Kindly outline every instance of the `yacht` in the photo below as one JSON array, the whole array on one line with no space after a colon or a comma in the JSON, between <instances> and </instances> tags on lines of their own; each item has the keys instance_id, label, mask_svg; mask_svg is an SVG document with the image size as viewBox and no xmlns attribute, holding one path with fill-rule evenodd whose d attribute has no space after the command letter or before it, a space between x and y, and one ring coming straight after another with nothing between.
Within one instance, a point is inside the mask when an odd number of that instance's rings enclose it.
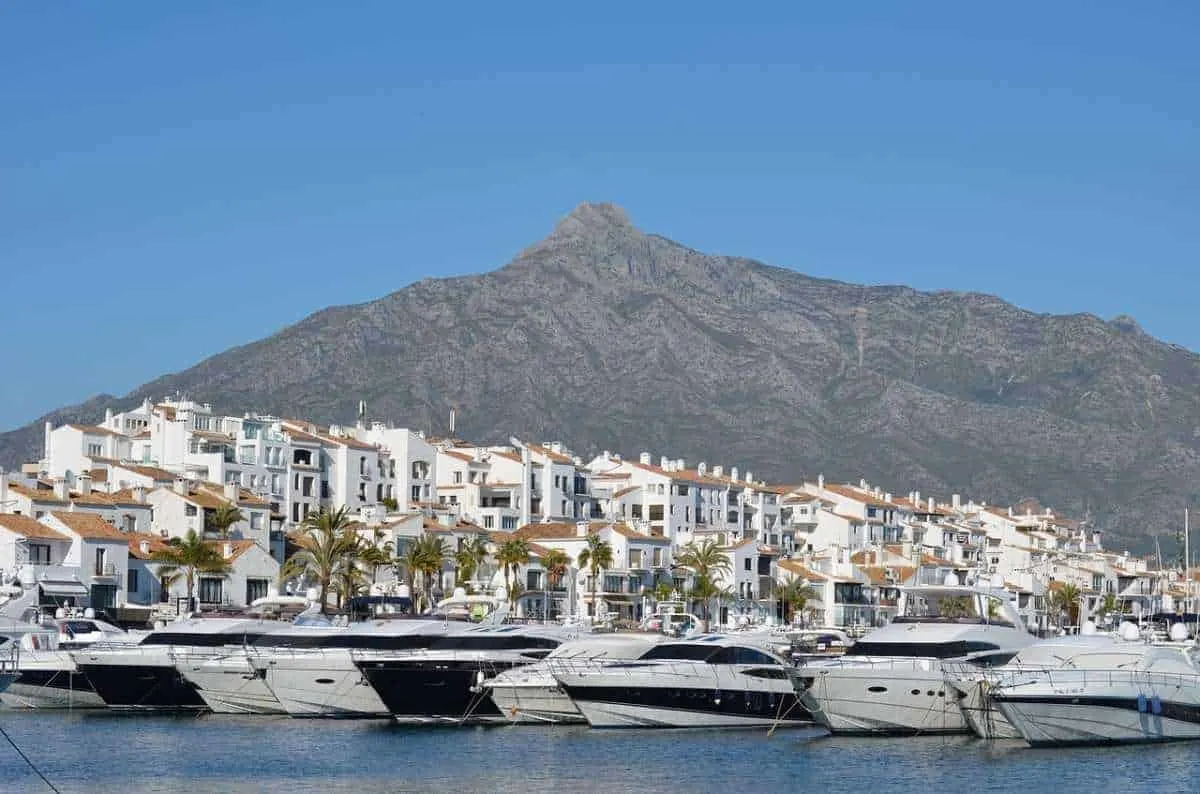
<instances>
[{"instance_id":1,"label":"yacht","mask_svg":"<svg viewBox=\"0 0 1200 794\"><path fill-rule=\"evenodd\" d=\"M943 663L951 661L986 667L1003 664L1037 639L1025 629L1007 593L999 590L949 584L902 588L898 614L890 624L866 634L836 659L812 660L792 672L798 694L817 722L835 734L882 735L945 734L971 733L955 692L944 683Z\"/></svg>"},{"instance_id":2,"label":"yacht","mask_svg":"<svg viewBox=\"0 0 1200 794\"><path fill-rule=\"evenodd\" d=\"M387 718L390 712L355 664L353 653L357 650L378 653L399 653L427 647L438 638L468 629L472 624L433 618L372 619L349 627L301 628L267 635L246 647L241 657L250 667L281 710L294 717L361 718ZM240 660L233 655L219 665L215 659L208 673L216 673L218 665L225 670L237 669ZM239 705L251 706L239 697Z\"/></svg>"},{"instance_id":3,"label":"yacht","mask_svg":"<svg viewBox=\"0 0 1200 794\"><path fill-rule=\"evenodd\" d=\"M681 728L808 726L813 722L806 708L799 702L789 677L790 663L767 647L736 635L701 635L685 640L663 642L647 650L638 660L579 665L566 658L551 665L555 678L593 728L644 727Z\"/></svg>"},{"instance_id":4,"label":"yacht","mask_svg":"<svg viewBox=\"0 0 1200 794\"><path fill-rule=\"evenodd\" d=\"M0 696L0 703L13 708L45 709L50 708L101 708L105 703L94 691L88 678L77 669L69 651L101 642L121 641L131 636L117 626L89 617L60 617L53 620L34 623L16 622L0 627L0 654L5 647L11 649L15 674L13 682Z\"/></svg>"},{"instance_id":5,"label":"yacht","mask_svg":"<svg viewBox=\"0 0 1200 794\"><path fill-rule=\"evenodd\" d=\"M483 686L487 679L507 670L541 660L564 642L579 637L579 629L556 626L499 625L474 627L433 640L427 647L406 652L358 650L351 653L358 668L385 705L388 712L400 722L507 722Z\"/></svg>"},{"instance_id":6,"label":"yacht","mask_svg":"<svg viewBox=\"0 0 1200 794\"><path fill-rule=\"evenodd\" d=\"M1002 713L990 697L990 692L999 684L1028 673L1075 667L1077 658L1085 658L1089 652L1113 646L1114 638L1108 635L1082 634L1061 636L1039 641L1021 650L1006 664L996 667L981 667L970 663L942 662L946 685L954 691L969 728L976 736L986 739L1020 739L1021 735Z\"/></svg>"},{"instance_id":7,"label":"yacht","mask_svg":"<svg viewBox=\"0 0 1200 794\"><path fill-rule=\"evenodd\" d=\"M96 692L109 708L125 710L201 710L208 707L195 687L182 676L176 665L176 658L182 654L215 656L227 652L227 647L242 645L284 625L277 622L238 618L187 618L148 633L137 642L99 642L88 648L72 651L71 655L79 671L85 674Z\"/></svg>"},{"instance_id":8,"label":"yacht","mask_svg":"<svg viewBox=\"0 0 1200 794\"><path fill-rule=\"evenodd\" d=\"M637 659L648 650L664 640L663 635L648 633L598 633L567 641L550 652L543 660L507 670L484 682L482 687L490 694L494 707L512 723L586 723L585 718L553 676L553 668L556 663L569 661L572 665L599 665L604 661Z\"/></svg>"},{"instance_id":9,"label":"yacht","mask_svg":"<svg viewBox=\"0 0 1200 794\"><path fill-rule=\"evenodd\" d=\"M1117 640L1079 650L1067 666L1015 671L994 683L988 696L1025 741L1034 746L1054 746L1100 744L1129 744L1200 739L1200 650L1192 643L1151 644L1140 641Z\"/></svg>"}]
</instances>

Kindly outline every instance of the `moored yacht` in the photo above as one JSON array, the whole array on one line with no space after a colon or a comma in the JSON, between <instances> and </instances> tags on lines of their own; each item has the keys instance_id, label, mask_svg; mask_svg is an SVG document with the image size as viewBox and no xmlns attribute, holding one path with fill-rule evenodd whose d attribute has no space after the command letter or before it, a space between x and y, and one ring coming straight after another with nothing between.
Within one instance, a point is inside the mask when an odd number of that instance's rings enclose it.
<instances>
[{"instance_id":1,"label":"moored yacht","mask_svg":"<svg viewBox=\"0 0 1200 794\"><path fill-rule=\"evenodd\" d=\"M404 652L357 650L352 655L357 666L390 712L399 722L502 722L506 720L483 687L487 679L507 670L541 660L564 642L578 636L578 629L553 626L500 625L475 627L436 639L423 649Z\"/></svg>"},{"instance_id":2,"label":"moored yacht","mask_svg":"<svg viewBox=\"0 0 1200 794\"><path fill-rule=\"evenodd\" d=\"M593 728L641 727L686 728L808 726L813 722L808 712L798 700L787 672L792 665L772 651L738 635L702 635L688 639L657 644L633 661L576 664L565 658L551 665L554 676Z\"/></svg>"},{"instance_id":3,"label":"moored yacht","mask_svg":"<svg viewBox=\"0 0 1200 794\"><path fill-rule=\"evenodd\" d=\"M945 661L963 662L978 666L1002 665L1037 639L1026 630L1005 592L954 585L903 588L898 616L888 625L868 633L835 659L812 661L792 672L797 691L817 722L836 734L889 735L970 733L955 691L946 685L942 666Z\"/></svg>"},{"instance_id":4,"label":"moored yacht","mask_svg":"<svg viewBox=\"0 0 1200 794\"><path fill-rule=\"evenodd\" d=\"M567 641L553 650L541 661L513 668L485 681L482 686L490 695L493 703L502 715L514 723L585 723L585 718L554 677L553 668L556 663L569 662L572 666L599 665L606 661L635 659L665 639L663 635L650 633L598 633Z\"/></svg>"},{"instance_id":5,"label":"moored yacht","mask_svg":"<svg viewBox=\"0 0 1200 794\"><path fill-rule=\"evenodd\" d=\"M175 622L147 634L137 643L98 643L86 649L70 652L78 668L85 674L96 692L109 708L127 710L201 710L207 707L195 687L182 676L176 665L176 657L181 653L216 656L228 652L227 648L250 642L284 624L253 619L221 618L191 618Z\"/></svg>"},{"instance_id":6,"label":"moored yacht","mask_svg":"<svg viewBox=\"0 0 1200 794\"><path fill-rule=\"evenodd\" d=\"M122 641L139 635L129 635L121 628L93 618L65 617L38 623L15 622L0 629L0 648L12 648L15 677L8 689L0 695L0 703L13 708L98 708L106 705L94 691L88 678L77 669L69 651L101 642Z\"/></svg>"},{"instance_id":7,"label":"moored yacht","mask_svg":"<svg viewBox=\"0 0 1200 794\"><path fill-rule=\"evenodd\" d=\"M996 681L989 691L989 697L1025 741L1034 746L1051 746L1093 744L1127 744L1200 739L1200 651L1194 644L1155 644L1117 640L1087 648L1073 655L1070 666L1015 671Z\"/></svg>"}]
</instances>

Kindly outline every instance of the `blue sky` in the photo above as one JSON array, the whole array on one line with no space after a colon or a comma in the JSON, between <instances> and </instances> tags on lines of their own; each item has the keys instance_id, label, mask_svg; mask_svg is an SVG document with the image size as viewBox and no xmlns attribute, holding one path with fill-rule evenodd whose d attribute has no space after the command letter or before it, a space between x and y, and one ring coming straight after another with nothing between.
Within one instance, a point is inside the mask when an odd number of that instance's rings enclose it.
<instances>
[{"instance_id":1,"label":"blue sky","mask_svg":"<svg viewBox=\"0 0 1200 794\"><path fill-rule=\"evenodd\" d=\"M845 281L991 292L1035 311L1134 315L1150 333L1197 350L1200 340L1194 308L1200 249L1199 6L1187 3L683 3L126 2L117 3L9 3L0 14L0 265L7 343L0 369L0 430L102 391L121 394L158 375L275 331L326 305L367 301L424 277L484 271L502 265L584 199L617 201L643 227L710 252L738 254Z\"/></svg>"}]
</instances>

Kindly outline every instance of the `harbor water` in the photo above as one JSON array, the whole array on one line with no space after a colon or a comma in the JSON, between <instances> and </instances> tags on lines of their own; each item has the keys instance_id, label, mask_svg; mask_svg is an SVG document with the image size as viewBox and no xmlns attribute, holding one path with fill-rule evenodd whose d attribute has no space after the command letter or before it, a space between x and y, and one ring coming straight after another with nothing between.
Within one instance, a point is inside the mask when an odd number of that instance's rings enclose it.
<instances>
[{"instance_id":1,"label":"harbor water","mask_svg":"<svg viewBox=\"0 0 1200 794\"><path fill-rule=\"evenodd\" d=\"M571 727L413 728L376 721L334 721L213 715L170 717L93 713L0 711L0 726L60 792L384 792L698 792L740 789L757 791L938 792L1035 792L1061 790L1096 792L1186 792L1198 790L1200 755L1194 743L1133 747L1033 750L1019 742L984 742L964 737L877 739L828 737L816 730L757 731L600 731ZM8 743L0 739L0 784L5 792L50 791Z\"/></svg>"}]
</instances>

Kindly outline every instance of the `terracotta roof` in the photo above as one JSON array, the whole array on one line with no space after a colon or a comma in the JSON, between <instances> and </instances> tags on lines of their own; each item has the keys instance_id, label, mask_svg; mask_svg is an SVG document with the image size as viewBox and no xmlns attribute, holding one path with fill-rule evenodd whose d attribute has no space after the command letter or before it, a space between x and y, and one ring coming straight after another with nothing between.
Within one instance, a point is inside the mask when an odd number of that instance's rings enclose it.
<instances>
[{"instance_id":1,"label":"terracotta roof","mask_svg":"<svg viewBox=\"0 0 1200 794\"><path fill-rule=\"evenodd\" d=\"M956 564L952 561L941 558L931 554L926 553L922 555L922 563L926 565L932 565L944 567L954 567Z\"/></svg>"},{"instance_id":2,"label":"terracotta roof","mask_svg":"<svg viewBox=\"0 0 1200 794\"><path fill-rule=\"evenodd\" d=\"M91 513L56 511L50 514L82 538L97 540L127 540L128 534L120 531L120 530L97 515Z\"/></svg>"},{"instance_id":3,"label":"terracotta roof","mask_svg":"<svg viewBox=\"0 0 1200 794\"><path fill-rule=\"evenodd\" d=\"M474 458L470 455L463 453L450 450L442 450L443 454L465 462L474 462Z\"/></svg>"},{"instance_id":4,"label":"terracotta roof","mask_svg":"<svg viewBox=\"0 0 1200 794\"><path fill-rule=\"evenodd\" d=\"M227 434L219 432L195 429L191 431L192 435L207 439L216 440L228 443L234 441L233 437Z\"/></svg>"},{"instance_id":5,"label":"terracotta roof","mask_svg":"<svg viewBox=\"0 0 1200 794\"><path fill-rule=\"evenodd\" d=\"M635 491L640 490L640 486L630 486L617 491L613 493L612 498L618 498L618 499Z\"/></svg>"},{"instance_id":6,"label":"terracotta roof","mask_svg":"<svg viewBox=\"0 0 1200 794\"><path fill-rule=\"evenodd\" d=\"M241 540L220 540L206 541L206 544L215 548L220 552L225 560L229 562L234 561L248 551L254 548L258 545L255 541L243 539ZM224 556L224 547L225 543L232 544L231 554L227 557Z\"/></svg>"},{"instance_id":7,"label":"terracotta roof","mask_svg":"<svg viewBox=\"0 0 1200 794\"><path fill-rule=\"evenodd\" d=\"M827 484L823 486L825 490L870 506L883 507L900 507L896 503L887 501L883 497L856 487L848 485Z\"/></svg>"},{"instance_id":8,"label":"terracotta roof","mask_svg":"<svg viewBox=\"0 0 1200 794\"><path fill-rule=\"evenodd\" d=\"M819 501L818 497L810 496L792 496L790 495L785 497L782 501L783 504L809 504L815 501Z\"/></svg>"},{"instance_id":9,"label":"terracotta roof","mask_svg":"<svg viewBox=\"0 0 1200 794\"><path fill-rule=\"evenodd\" d=\"M549 448L535 443L527 443L526 445L533 453L542 455L557 463L568 464L573 464L573 460L570 456L556 452Z\"/></svg>"},{"instance_id":10,"label":"terracotta roof","mask_svg":"<svg viewBox=\"0 0 1200 794\"><path fill-rule=\"evenodd\" d=\"M28 538L63 541L70 542L71 538L28 516L12 514L0 515L0 526L15 534Z\"/></svg>"},{"instance_id":11,"label":"terracotta roof","mask_svg":"<svg viewBox=\"0 0 1200 794\"><path fill-rule=\"evenodd\" d=\"M58 499L52 490L40 489L33 489L17 484L9 484L10 492L24 496L38 502L65 504L65 500Z\"/></svg>"},{"instance_id":12,"label":"terracotta roof","mask_svg":"<svg viewBox=\"0 0 1200 794\"><path fill-rule=\"evenodd\" d=\"M835 516L854 523L867 523L866 519L832 511L831 514Z\"/></svg>"},{"instance_id":13,"label":"terracotta roof","mask_svg":"<svg viewBox=\"0 0 1200 794\"><path fill-rule=\"evenodd\" d=\"M175 407L163 404L160 404L153 406L153 411L160 414L165 419L169 421L174 421L177 415Z\"/></svg>"},{"instance_id":14,"label":"terracotta roof","mask_svg":"<svg viewBox=\"0 0 1200 794\"><path fill-rule=\"evenodd\" d=\"M70 423L67 426L89 435L103 435L124 437L119 433L109 429L94 425Z\"/></svg>"},{"instance_id":15,"label":"terracotta roof","mask_svg":"<svg viewBox=\"0 0 1200 794\"><path fill-rule=\"evenodd\" d=\"M91 506L111 507L128 504L134 504L131 497L127 502L118 498L116 494L107 494L95 491L85 495L73 492L70 495L70 501L76 504Z\"/></svg>"},{"instance_id":16,"label":"terracotta roof","mask_svg":"<svg viewBox=\"0 0 1200 794\"><path fill-rule=\"evenodd\" d=\"M576 524L572 522L540 522L536 523L530 523L518 528L512 535L528 540L543 539L580 539Z\"/></svg>"},{"instance_id":17,"label":"terracotta roof","mask_svg":"<svg viewBox=\"0 0 1200 794\"><path fill-rule=\"evenodd\" d=\"M800 563L792 560L780 560L778 566L782 569L788 572L796 575L811 582L823 582L831 578L825 575L811 570Z\"/></svg>"},{"instance_id":18,"label":"terracotta roof","mask_svg":"<svg viewBox=\"0 0 1200 794\"><path fill-rule=\"evenodd\" d=\"M137 559L149 559L154 555L170 547L168 543L158 535L137 533L129 533L129 557ZM150 544L148 553L143 553L141 549L141 543L144 541Z\"/></svg>"},{"instance_id":19,"label":"terracotta roof","mask_svg":"<svg viewBox=\"0 0 1200 794\"><path fill-rule=\"evenodd\" d=\"M498 450L492 449L487 451L492 455L500 457L519 463L523 462L522 457L516 453L505 450Z\"/></svg>"},{"instance_id":20,"label":"terracotta roof","mask_svg":"<svg viewBox=\"0 0 1200 794\"><path fill-rule=\"evenodd\" d=\"M143 430L131 437L135 440L144 440L152 438L151 430Z\"/></svg>"},{"instance_id":21,"label":"terracotta roof","mask_svg":"<svg viewBox=\"0 0 1200 794\"><path fill-rule=\"evenodd\" d=\"M1006 589L1015 593L1028 594L1032 594L1031 590L1027 589L1020 585L1006 580L1004 584Z\"/></svg>"},{"instance_id":22,"label":"terracotta roof","mask_svg":"<svg viewBox=\"0 0 1200 794\"><path fill-rule=\"evenodd\" d=\"M918 569L914 567L904 566L866 566L859 568L874 586L900 586L910 578ZM893 573L892 581L887 580L889 570Z\"/></svg>"},{"instance_id":23,"label":"terracotta roof","mask_svg":"<svg viewBox=\"0 0 1200 794\"><path fill-rule=\"evenodd\" d=\"M155 482L173 482L179 475L158 467L146 465L123 463L116 466L118 468L133 472L142 476L149 478Z\"/></svg>"},{"instance_id":24,"label":"terracotta roof","mask_svg":"<svg viewBox=\"0 0 1200 794\"><path fill-rule=\"evenodd\" d=\"M108 480L108 473L107 469L98 468L94 468L89 471L89 475L94 483L106 483Z\"/></svg>"}]
</instances>

